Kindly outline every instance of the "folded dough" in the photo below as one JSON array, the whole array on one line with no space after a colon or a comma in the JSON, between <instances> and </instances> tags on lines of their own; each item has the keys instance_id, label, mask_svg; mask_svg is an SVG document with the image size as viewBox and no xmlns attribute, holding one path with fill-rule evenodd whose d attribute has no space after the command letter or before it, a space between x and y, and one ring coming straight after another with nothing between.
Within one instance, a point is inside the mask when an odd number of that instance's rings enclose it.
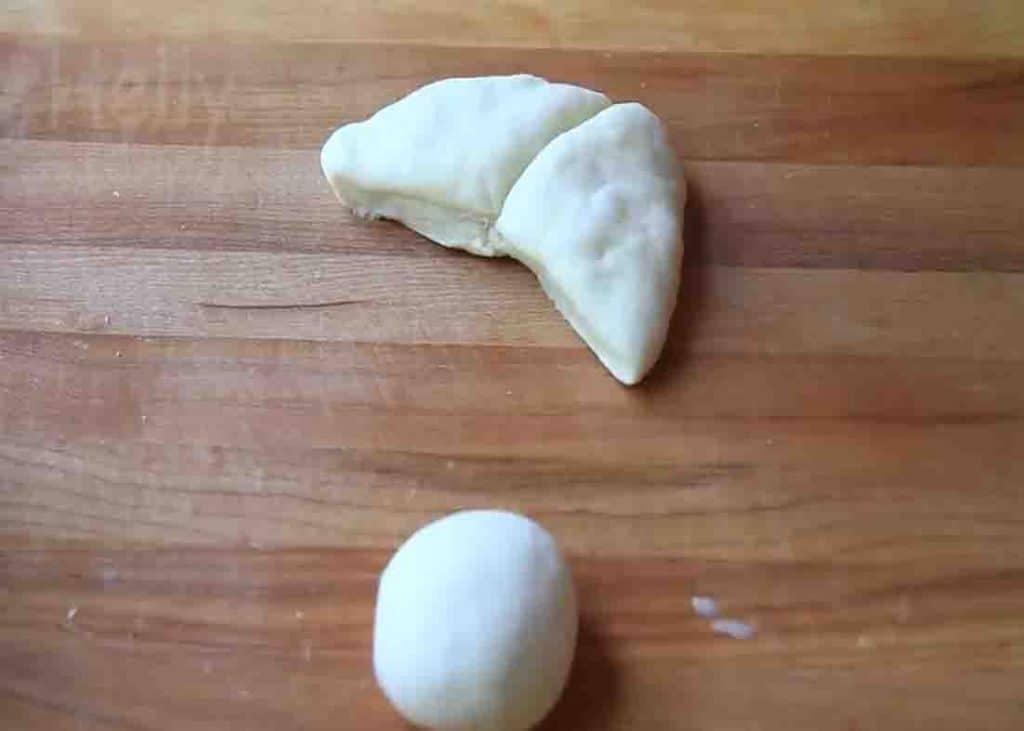
<instances>
[{"instance_id":1,"label":"folded dough","mask_svg":"<svg viewBox=\"0 0 1024 731\"><path fill-rule=\"evenodd\" d=\"M539 151L552 139L609 106L611 102L602 94L576 86L550 83L532 75L447 79L426 85L376 113L366 121L343 126L333 133L321 151L321 165L338 198L361 214L398 220L436 242L483 255L496 255L489 239L490 228L512 186Z\"/></svg>"},{"instance_id":2,"label":"folded dough","mask_svg":"<svg viewBox=\"0 0 1024 731\"><path fill-rule=\"evenodd\" d=\"M438 243L487 256L508 255L518 259L534 271L548 295L606 367L624 384L638 383L658 358L675 304L682 250L679 210L682 179L660 122L650 111L636 103L614 105L601 93L521 75L443 80L421 88L362 122L346 125L334 132L321 151L321 166L338 198L361 215L396 219Z\"/></svg>"},{"instance_id":3,"label":"folded dough","mask_svg":"<svg viewBox=\"0 0 1024 731\"><path fill-rule=\"evenodd\" d=\"M636 384L654 364L662 348L676 300L682 252L678 210L677 166L659 120L640 103L616 104L551 142L534 160L510 191L496 224L503 252L523 262L537 275L543 287L566 318L614 376L625 384Z\"/></svg>"}]
</instances>

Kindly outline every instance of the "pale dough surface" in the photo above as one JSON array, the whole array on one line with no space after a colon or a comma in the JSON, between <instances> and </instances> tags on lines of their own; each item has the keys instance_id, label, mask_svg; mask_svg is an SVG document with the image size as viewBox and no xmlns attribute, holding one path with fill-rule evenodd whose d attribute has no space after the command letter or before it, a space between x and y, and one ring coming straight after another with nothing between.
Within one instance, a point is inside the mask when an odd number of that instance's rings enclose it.
<instances>
[{"instance_id":1,"label":"pale dough surface","mask_svg":"<svg viewBox=\"0 0 1024 731\"><path fill-rule=\"evenodd\" d=\"M573 85L551 83L531 75L447 79L426 85L363 121L338 128L325 145L320 156L323 170L339 198L363 214L397 219L436 242L482 254L492 254L486 235L511 187L538 152L553 138L611 105L605 95Z\"/></svg>"},{"instance_id":2,"label":"pale dough surface","mask_svg":"<svg viewBox=\"0 0 1024 731\"><path fill-rule=\"evenodd\" d=\"M506 511L463 511L421 528L398 550L382 574L378 590L374 634L374 669L379 684L394 706L411 722L428 728L467 731L526 731L548 712L562 692L571 664L577 635L577 605L570 572L552 536L534 521Z\"/></svg>"},{"instance_id":3,"label":"pale dough surface","mask_svg":"<svg viewBox=\"0 0 1024 731\"><path fill-rule=\"evenodd\" d=\"M682 255L676 163L659 120L640 103L616 104L551 142L530 165L508 195L495 228L505 242L501 250L530 266L555 304L607 368L623 383L632 384L640 380L659 357L676 300Z\"/></svg>"}]
</instances>

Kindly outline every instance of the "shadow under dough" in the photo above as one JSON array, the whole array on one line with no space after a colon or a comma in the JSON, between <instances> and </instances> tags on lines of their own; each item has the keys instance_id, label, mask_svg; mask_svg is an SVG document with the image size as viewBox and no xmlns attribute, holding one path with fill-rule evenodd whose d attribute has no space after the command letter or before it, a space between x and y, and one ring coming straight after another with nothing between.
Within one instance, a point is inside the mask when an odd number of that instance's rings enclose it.
<instances>
[{"instance_id":1,"label":"shadow under dough","mask_svg":"<svg viewBox=\"0 0 1024 731\"><path fill-rule=\"evenodd\" d=\"M580 620L576 652L565 690L556 705L535 731L563 731L567 729L599 729L607 726L614 711L618 687L617 671L609 653L606 640L594 631L592 622L584 615Z\"/></svg>"},{"instance_id":2,"label":"shadow under dough","mask_svg":"<svg viewBox=\"0 0 1024 731\"><path fill-rule=\"evenodd\" d=\"M653 395L682 378L687 362L691 359L692 349L697 337L699 326L709 295L709 259L705 236L705 222L703 200L700 188L689 180L684 213L684 252L677 303L670 325L663 352L652 370L636 389L640 393Z\"/></svg>"}]
</instances>

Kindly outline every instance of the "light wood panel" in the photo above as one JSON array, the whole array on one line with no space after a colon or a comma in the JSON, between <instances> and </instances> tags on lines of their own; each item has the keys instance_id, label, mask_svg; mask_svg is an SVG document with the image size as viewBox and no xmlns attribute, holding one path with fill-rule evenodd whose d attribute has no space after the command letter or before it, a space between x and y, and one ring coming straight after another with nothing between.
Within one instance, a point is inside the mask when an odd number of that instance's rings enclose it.
<instances>
[{"instance_id":1,"label":"light wood panel","mask_svg":"<svg viewBox=\"0 0 1024 731\"><path fill-rule=\"evenodd\" d=\"M114 542L250 543L263 546L389 546L430 518L458 508L502 505L539 515L575 553L683 555L751 562L761 557L877 561L944 556L1011 566L1021 555L1018 487L1024 480L1020 462L1005 459L1024 448L1024 364L890 358L699 356L670 362L645 393L612 388L585 352L577 350L316 344L291 341L175 340L96 336L74 338L8 333L1 351L11 375L0 384L9 406L3 427L12 436L0 456L10 480L4 497L9 528L30 535L100 536Z\"/></svg>"},{"instance_id":2,"label":"light wood panel","mask_svg":"<svg viewBox=\"0 0 1024 731\"><path fill-rule=\"evenodd\" d=\"M194 42L91 43L10 39L3 46L17 86L6 116L6 136L93 141L318 148L334 126L363 117L420 85L441 77L526 72L601 89L616 99L637 99L665 118L677 150L687 159L777 160L837 164L1021 165L1024 161L1024 61L734 55L629 52L611 56L597 52L412 48L403 46Z\"/></svg>"},{"instance_id":3,"label":"light wood panel","mask_svg":"<svg viewBox=\"0 0 1024 731\"><path fill-rule=\"evenodd\" d=\"M211 337L287 338L323 341L420 343L565 348L585 355L586 349L542 293L531 273L512 262L496 262L441 252L437 257L393 257L371 254L298 254L148 250L144 257L120 247L67 247L11 244L4 248L6 264L0 276L6 294L0 327L55 332L88 332ZM690 310L680 310L672 337L679 349L700 353L875 355L1017 361L1024 357L1024 342L1008 335L1014 331L1024 299L1024 275L1017 273L924 273L719 267L702 269L687 281Z\"/></svg>"},{"instance_id":4,"label":"light wood panel","mask_svg":"<svg viewBox=\"0 0 1024 731\"><path fill-rule=\"evenodd\" d=\"M1022 670L1013 646L1024 640L1018 618L1024 603L1021 570L981 569L953 573L933 562L903 563L884 569L818 563L734 565L687 560L576 560L573 565L585 611L577 666L562 702L542 729L700 727L723 723L758 728L769 718L800 729L826 716L843 727L907 726L970 727L981 717L988 728L1011 729L1018 719L1017 687L1005 669ZM0 617L0 647L13 661L0 666L9 718L61 729L81 719L85 728L220 727L400 728L370 681L369 638L363 628L371 621L375 576L387 557L385 552L328 551L262 552L232 550L104 551L16 551L3 565L9 587L20 601ZM694 593L716 593L726 611L758 623L758 640L747 644L714 635L688 605ZM721 694L731 699L727 705L712 701Z\"/></svg>"},{"instance_id":5,"label":"light wood panel","mask_svg":"<svg viewBox=\"0 0 1024 731\"><path fill-rule=\"evenodd\" d=\"M937 3L926 0L869 0L837 3L826 0L764 0L755 4L741 0L641 0L626 7L609 0L489 0L477 3L450 3L439 0L356 0L274 4L250 0L230 0L212 5L196 0L164 5L104 0L16 0L6 11L2 28L7 33L60 35L91 40L128 37L221 38L309 42L314 41L543 48L593 48L609 51L636 49L793 54L935 56L1024 56L1024 13L1016 0L979 0L969 3Z\"/></svg>"},{"instance_id":6,"label":"light wood panel","mask_svg":"<svg viewBox=\"0 0 1024 731\"><path fill-rule=\"evenodd\" d=\"M9 140L0 144L12 165L0 173L5 228L0 231L0 244L23 244L41 239L48 245L215 251L382 255L452 261L415 234L395 224L368 225L345 214L318 173L318 155L314 151ZM690 263L740 266L1018 272L1024 270L1024 208L1020 204L1024 167L849 166L688 160L687 256ZM476 262L473 267L486 272L491 265Z\"/></svg>"}]
</instances>

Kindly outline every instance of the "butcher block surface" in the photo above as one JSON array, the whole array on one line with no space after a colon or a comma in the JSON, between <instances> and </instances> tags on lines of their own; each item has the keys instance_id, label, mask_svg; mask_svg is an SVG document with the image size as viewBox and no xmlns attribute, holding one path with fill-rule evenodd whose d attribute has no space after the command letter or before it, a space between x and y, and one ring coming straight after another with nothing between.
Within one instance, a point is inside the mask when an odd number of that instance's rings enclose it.
<instances>
[{"instance_id":1,"label":"butcher block surface","mask_svg":"<svg viewBox=\"0 0 1024 731\"><path fill-rule=\"evenodd\" d=\"M1019 729L1024 719L1024 6L1018 0L842 2L498 1L461 7L438 0L155 2L16 0L2 8L0 133L0 728L36 730L185 729L406 729L374 684L370 655L376 578L391 552L421 524L458 508L504 507L535 516L559 538L572 564L581 601L581 637L568 690L542 729L844 729ZM318 148L331 131L438 77L528 72L641 101L664 119L689 180L681 299L662 359L642 386L626 389L608 376L520 265L443 250L394 223L357 221L336 202L318 168ZM693 597L710 597L754 636L735 640L694 611Z\"/></svg>"}]
</instances>

